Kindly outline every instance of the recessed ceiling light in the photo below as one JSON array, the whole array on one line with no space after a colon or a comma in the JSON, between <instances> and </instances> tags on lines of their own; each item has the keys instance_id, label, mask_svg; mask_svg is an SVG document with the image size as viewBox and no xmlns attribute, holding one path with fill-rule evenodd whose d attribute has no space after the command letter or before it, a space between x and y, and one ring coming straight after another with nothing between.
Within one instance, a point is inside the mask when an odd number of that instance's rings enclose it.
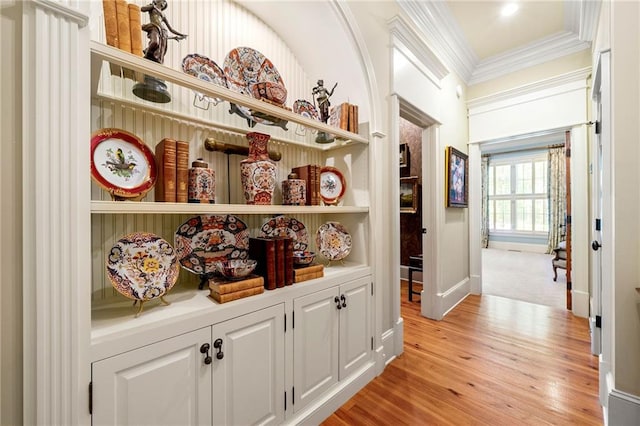
<instances>
[{"instance_id":1,"label":"recessed ceiling light","mask_svg":"<svg viewBox=\"0 0 640 426\"><path fill-rule=\"evenodd\" d=\"M506 3L501 10L501 14L503 17L507 17L513 15L519 9L519 5L516 3Z\"/></svg>"}]
</instances>

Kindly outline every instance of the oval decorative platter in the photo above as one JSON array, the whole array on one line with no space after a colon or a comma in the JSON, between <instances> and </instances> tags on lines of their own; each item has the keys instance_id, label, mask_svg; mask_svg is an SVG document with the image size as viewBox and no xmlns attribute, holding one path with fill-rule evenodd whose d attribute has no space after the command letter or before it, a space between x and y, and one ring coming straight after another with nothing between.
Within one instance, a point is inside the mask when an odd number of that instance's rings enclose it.
<instances>
[{"instance_id":1,"label":"oval decorative platter","mask_svg":"<svg viewBox=\"0 0 640 426\"><path fill-rule=\"evenodd\" d=\"M93 133L91 141L91 176L101 187L111 194L114 199L140 199L154 186L157 176L157 170L154 155L148 146L136 136L123 130L114 128L105 128Z\"/></svg>"},{"instance_id":2,"label":"oval decorative platter","mask_svg":"<svg viewBox=\"0 0 640 426\"><path fill-rule=\"evenodd\" d=\"M344 195L346 188L346 183L343 174L336 168L329 166L325 166L321 168L320 181L320 194L324 203L328 205L337 205Z\"/></svg>"},{"instance_id":3,"label":"oval decorative platter","mask_svg":"<svg viewBox=\"0 0 640 426\"><path fill-rule=\"evenodd\" d=\"M244 259L248 258L249 238L249 231L246 224L239 218L233 215L201 215L192 217L178 227L174 239L178 259L182 267L196 274L210 274L216 271L215 262L219 260Z\"/></svg>"},{"instance_id":4,"label":"oval decorative platter","mask_svg":"<svg viewBox=\"0 0 640 426\"><path fill-rule=\"evenodd\" d=\"M175 285L179 272L179 267L175 251L168 242L155 234L142 232L128 234L119 240L111 249L106 260L106 267L110 281L115 289L121 294L130 299L145 301L164 296Z\"/></svg>"},{"instance_id":5,"label":"oval decorative platter","mask_svg":"<svg viewBox=\"0 0 640 426\"><path fill-rule=\"evenodd\" d=\"M320 253L326 258L330 260L342 260L348 256L352 247L352 237L344 226L338 222L327 222L320 226L316 234L316 245Z\"/></svg>"},{"instance_id":6,"label":"oval decorative platter","mask_svg":"<svg viewBox=\"0 0 640 426\"><path fill-rule=\"evenodd\" d=\"M193 76L201 80L226 88L228 87L226 78L223 70L212 60L203 55L195 54L189 54L183 58L182 65L183 72ZM218 98L211 98L207 96L199 94L204 99L215 104L221 102L222 100Z\"/></svg>"},{"instance_id":7,"label":"oval decorative platter","mask_svg":"<svg viewBox=\"0 0 640 426\"><path fill-rule=\"evenodd\" d=\"M309 239L307 230L304 224L296 219L288 217L284 215L279 215L267 220L260 229L259 233L259 237L267 238L280 237L288 237L294 239L294 251L304 251L308 247Z\"/></svg>"},{"instance_id":8,"label":"oval decorative platter","mask_svg":"<svg viewBox=\"0 0 640 426\"><path fill-rule=\"evenodd\" d=\"M317 110L313 104L303 99L299 99L293 102L292 108L293 112L302 115L302 116L313 120L320 121L320 118Z\"/></svg>"}]
</instances>

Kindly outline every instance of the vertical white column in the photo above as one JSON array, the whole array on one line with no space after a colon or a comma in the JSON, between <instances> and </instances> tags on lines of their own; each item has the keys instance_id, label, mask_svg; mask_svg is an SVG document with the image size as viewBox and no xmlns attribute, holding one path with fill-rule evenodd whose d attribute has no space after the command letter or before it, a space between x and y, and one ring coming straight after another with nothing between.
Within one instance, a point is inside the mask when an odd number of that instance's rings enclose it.
<instances>
[{"instance_id":1,"label":"vertical white column","mask_svg":"<svg viewBox=\"0 0 640 426\"><path fill-rule=\"evenodd\" d=\"M88 8L90 3L35 0L24 5L23 18L22 75L23 111L23 207L24 341L24 424L68 424L89 423L87 388L91 377L88 359L90 324L90 241L89 110L89 36L87 15L69 4Z\"/></svg>"}]
</instances>

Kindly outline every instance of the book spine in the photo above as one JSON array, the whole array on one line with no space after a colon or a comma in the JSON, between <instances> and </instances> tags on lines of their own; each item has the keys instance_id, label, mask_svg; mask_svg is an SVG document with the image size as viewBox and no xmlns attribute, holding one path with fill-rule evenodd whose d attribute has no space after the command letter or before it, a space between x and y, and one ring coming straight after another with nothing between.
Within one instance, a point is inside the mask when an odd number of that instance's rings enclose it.
<instances>
[{"instance_id":1,"label":"book spine","mask_svg":"<svg viewBox=\"0 0 640 426\"><path fill-rule=\"evenodd\" d=\"M176 202L184 203L188 202L188 180L189 158L189 143L184 141L177 141L176 158Z\"/></svg>"},{"instance_id":2,"label":"book spine","mask_svg":"<svg viewBox=\"0 0 640 426\"><path fill-rule=\"evenodd\" d=\"M273 240L262 238L250 238L249 245L249 258L253 259L257 261L257 265L254 273L263 277L264 279L264 288L268 290L273 290L277 288L276 279L275 240Z\"/></svg>"},{"instance_id":3,"label":"book spine","mask_svg":"<svg viewBox=\"0 0 640 426\"><path fill-rule=\"evenodd\" d=\"M159 142L156 148L156 159L158 174L155 189L155 201L166 202L176 202L176 141L172 139L166 138Z\"/></svg>"},{"instance_id":4,"label":"book spine","mask_svg":"<svg viewBox=\"0 0 640 426\"><path fill-rule=\"evenodd\" d=\"M294 270L294 275L301 275L314 272L323 271L325 265L319 264L316 265L312 265L295 269Z\"/></svg>"},{"instance_id":5,"label":"book spine","mask_svg":"<svg viewBox=\"0 0 640 426\"><path fill-rule=\"evenodd\" d=\"M283 238L275 239L275 249L276 257L275 255L276 263L276 287L281 288L285 286L285 242Z\"/></svg>"},{"instance_id":6,"label":"book spine","mask_svg":"<svg viewBox=\"0 0 640 426\"><path fill-rule=\"evenodd\" d=\"M130 27L131 53L138 56L142 57L143 55L142 37L141 18L141 13L140 6L133 4L128 4L128 7Z\"/></svg>"},{"instance_id":7,"label":"book spine","mask_svg":"<svg viewBox=\"0 0 640 426\"><path fill-rule=\"evenodd\" d=\"M116 0L116 9L118 29L118 34L119 48L127 52L131 53L131 35L130 31L129 10L126 0Z\"/></svg>"},{"instance_id":8,"label":"book spine","mask_svg":"<svg viewBox=\"0 0 640 426\"><path fill-rule=\"evenodd\" d=\"M313 171L313 190L315 195L314 198L314 205L318 206L321 205L320 186L320 184L321 166L317 165L313 165L312 167Z\"/></svg>"},{"instance_id":9,"label":"book spine","mask_svg":"<svg viewBox=\"0 0 640 426\"><path fill-rule=\"evenodd\" d=\"M105 32L106 42L108 46L118 47L118 25L116 7L116 0L103 0L103 8L105 28Z\"/></svg>"},{"instance_id":10,"label":"book spine","mask_svg":"<svg viewBox=\"0 0 640 426\"><path fill-rule=\"evenodd\" d=\"M239 281L228 281L218 280L218 278L213 278L209 280L209 286L210 292L221 294L225 294L233 292L247 289L257 287L264 287L264 281L263 277L259 276L253 276L253 277Z\"/></svg>"},{"instance_id":11,"label":"book spine","mask_svg":"<svg viewBox=\"0 0 640 426\"><path fill-rule=\"evenodd\" d=\"M348 121L349 109L349 105L348 103L344 103L340 105L340 120L339 127L344 130L348 130Z\"/></svg>"},{"instance_id":12,"label":"book spine","mask_svg":"<svg viewBox=\"0 0 640 426\"><path fill-rule=\"evenodd\" d=\"M103 9L105 29L105 37L107 45L119 48L118 33L118 25L116 7L116 0L103 0ZM112 75L119 76L121 75L121 66L110 63L110 71Z\"/></svg>"},{"instance_id":13,"label":"book spine","mask_svg":"<svg viewBox=\"0 0 640 426\"><path fill-rule=\"evenodd\" d=\"M224 303L243 298L263 293L264 289L263 287L256 287L224 294L214 293L216 292L211 292L210 295L213 299L219 303Z\"/></svg>"},{"instance_id":14,"label":"book spine","mask_svg":"<svg viewBox=\"0 0 640 426\"><path fill-rule=\"evenodd\" d=\"M354 132L355 126L355 105L349 104L348 103L349 108L347 130L351 132Z\"/></svg>"},{"instance_id":15,"label":"book spine","mask_svg":"<svg viewBox=\"0 0 640 426\"><path fill-rule=\"evenodd\" d=\"M358 105L355 105L354 108L354 128L353 132L355 133L359 133L359 120Z\"/></svg>"},{"instance_id":16,"label":"book spine","mask_svg":"<svg viewBox=\"0 0 640 426\"><path fill-rule=\"evenodd\" d=\"M295 277L295 283L297 283L309 280L323 277L324 275L323 271L319 271L321 272L315 272L307 274L300 275Z\"/></svg>"},{"instance_id":17,"label":"book spine","mask_svg":"<svg viewBox=\"0 0 640 426\"><path fill-rule=\"evenodd\" d=\"M284 238L284 253L285 257L284 261L285 277L285 286L292 285L294 282L294 261L293 257L294 241L292 238Z\"/></svg>"}]
</instances>

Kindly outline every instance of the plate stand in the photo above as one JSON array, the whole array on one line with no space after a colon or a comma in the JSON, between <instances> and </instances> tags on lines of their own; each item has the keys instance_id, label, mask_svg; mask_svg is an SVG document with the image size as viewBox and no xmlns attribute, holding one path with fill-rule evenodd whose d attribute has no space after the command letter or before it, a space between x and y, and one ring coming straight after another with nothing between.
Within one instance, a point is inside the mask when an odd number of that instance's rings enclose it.
<instances>
[{"instance_id":1,"label":"plate stand","mask_svg":"<svg viewBox=\"0 0 640 426\"><path fill-rule=\"evenodd\" d=\"M142 300L141 299L139 308L135 316L135 318L139 317L143 310L143 307L146 301ZM160 297L161 302L165 305L170 305L170 301L169 303L164 297L164 296L165 295L161 296ZM139 300L134 300L133 305L134 307L138 301Z\"/></svg>"}]
</instances>

